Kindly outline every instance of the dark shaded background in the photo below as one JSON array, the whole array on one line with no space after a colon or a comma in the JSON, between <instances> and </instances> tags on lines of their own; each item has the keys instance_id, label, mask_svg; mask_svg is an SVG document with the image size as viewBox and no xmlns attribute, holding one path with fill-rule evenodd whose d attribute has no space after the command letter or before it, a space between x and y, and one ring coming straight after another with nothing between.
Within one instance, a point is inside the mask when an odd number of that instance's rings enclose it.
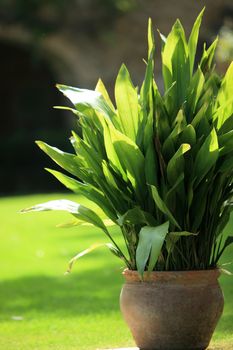
<instances>
[{"instance_id":1,"label":"dark shaded background","mask_svg":"<svg viewBox=\"0 0 233 350\"><path fill-rule=\"evenodd\" d=\"M0 139L0 195L6 195L59 190L63 190L62 186L42 169L46 167L57 167L34 145L34 140L41 139L66 151L72 150L69 143L70 128L76 128L73 116L64 112L52 109L53 105L63 105L68 103L55 88L56 82L93 89L99 77L102 77L112 96L115 76L122 62L126 63L136 84L141 84L145 68L141 58L146 57L146 33L148 16L152 17L154 26L166 35L177 16L182 20L188 34L195 18L202 8L206 6L198 51L201 53L203 42L210 42L219 33L220 42L216 59L218 72L223 73L233 56L233 2L228 0L205 1L113 0L2 0L0 6L0 73L1 79L0 90L1 116ZM157 38L156 76L161 86L159 47L159 38Z\"/></svg>"}]
</instances>

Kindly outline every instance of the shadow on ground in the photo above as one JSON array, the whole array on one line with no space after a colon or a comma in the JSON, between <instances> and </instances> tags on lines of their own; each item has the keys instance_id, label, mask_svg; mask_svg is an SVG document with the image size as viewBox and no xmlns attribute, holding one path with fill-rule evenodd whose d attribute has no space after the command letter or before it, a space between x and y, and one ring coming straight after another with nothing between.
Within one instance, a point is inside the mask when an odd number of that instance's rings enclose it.
<instances>
[{"instance_id":1,"label":"shadow on ground","mask_svg":"<svg viewBox=\"0 0 233 350\"><path fill-rule=\"evenodd\" d=\"M119 306L118 302L121 285L121 278L119 273L113 278L98 270L79 272L78 275L73 274L69 276L62 276L57 278L46 276L31 276L0 282L0 321L8 319L10 315L27 315L35 312L38 316L42 313L58 313L62 317L68 317L77 315L98 313L99 314L111 311L119 310Z\"/></svg>"}]
</instances>

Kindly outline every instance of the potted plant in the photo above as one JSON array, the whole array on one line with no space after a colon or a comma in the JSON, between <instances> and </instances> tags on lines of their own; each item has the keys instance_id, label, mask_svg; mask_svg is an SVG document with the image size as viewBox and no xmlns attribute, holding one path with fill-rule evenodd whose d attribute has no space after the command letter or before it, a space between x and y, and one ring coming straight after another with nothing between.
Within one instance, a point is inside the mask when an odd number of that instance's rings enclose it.
<instances>
[{"instance_id":1,"label":"potted plant","mask_svg":"<svg viewBox=\"0 0 233 350\"><path fill-rule=\"evenodd\" d=\"M218 267L219 259L227 246L233 242L233 237L223 238L222 231L228 220L232 206L233 174L233 63L228 69L224 77L220 78L214 70L213 58L217 43L217 38L208 48L204 45L202 57L194 69L196 50L203 10L195 21L188 41L181 23L177 20L167 38L161 34L162 71L164 83L164 94L160 93L154 78L154 54L155 48L151 20L148 26L148 56L144 81L140 89L134 86L125 65L121 66L115 85L115 95L116 107L111 101L102 81L98 81L95 91L59 85L58 89L74 104L73 108L63 107L75 113L82 135L72 132L71 142L75 153L67 153L40 141L36 142L39 147L70 175L50 169L46 169L69 189L86 197L97 204L111 221L120 227L125 244L125 250L121 248L103 220L91 209L67 200L52 201L34 206L22 211L66 210L77 219L72 225L85 221L101 229L110 241L106 245L126 266L124 273L126 281L121 294L121 309L139 347L143 349L205 349L208 345L223 308L223 297L218 282L220 271ZM71 260L68 271L79 257L99 246L95 244Z\"/></svg>"}]
</instances>

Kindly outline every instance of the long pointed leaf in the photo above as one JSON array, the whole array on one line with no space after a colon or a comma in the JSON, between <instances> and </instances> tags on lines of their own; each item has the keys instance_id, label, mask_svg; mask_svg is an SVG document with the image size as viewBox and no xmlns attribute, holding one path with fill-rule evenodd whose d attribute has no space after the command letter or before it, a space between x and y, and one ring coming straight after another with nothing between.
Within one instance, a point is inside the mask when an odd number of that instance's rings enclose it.
<instances>
[{"instance_id":1,"label":"long pointed leaf","mask_svg":"<svg viewBox=\"0 0 233 350\"><path fill-rule=\"evenodd\" d=\"M197 45L199 33L200 26L202 21L203 14L205 10L205 8L203 8L203 9L198 16L194 24L189 38L188 45L189 53L190 69L190 73L192 76L194 64Z\"/></svg>"},{"instance_id":2,"label":"long pointed leaf","mask_svg":"<svg viewBox=\"0 0 233 350\"><path fill-rule=\"evenodd\" d=\"M156 187L152 185L151 186L153 198L157 207L158 207L160 211L166 215L170 222L180 229L182 228L180 226L168 208L165 203L160 196Z\"/></svg>"},{"instance_id":3,"label":"long pointed leaf","mask_svg":"<svg viewBox=\"0 0 233 350\"><path fill-rule=\"evenodd\" d=\"M115 86L115 95L117 107L121 125L125 135L135 141L137 136L139 124L138 101L138 96L136 88L133 85L128 71L125 65L122 65L118 74Z\"/></svg>"}]
</instances>

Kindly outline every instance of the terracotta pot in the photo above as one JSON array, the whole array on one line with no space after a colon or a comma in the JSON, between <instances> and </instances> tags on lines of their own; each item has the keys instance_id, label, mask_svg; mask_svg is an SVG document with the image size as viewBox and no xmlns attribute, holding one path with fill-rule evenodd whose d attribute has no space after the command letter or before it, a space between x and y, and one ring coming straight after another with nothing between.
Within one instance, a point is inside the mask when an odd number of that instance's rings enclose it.
<instances>
[{"instance_id":1,"label":"terracotta pot","mask_svg":"<svg viewBox=\"0 0 233 350\"><path fill-rule=\"evenodd\" d=\"M153 272L149 275L145 273L143 282L136 271L125 270L123 274L126 280L121 292L120 302L121 310L126 321L139 348L147 350L203 350L207 348L218 321L222 313L224 302L223 295L217 279L221 272L217 269L212 270L169 272Z\"/></svg>"}]
</instances>

